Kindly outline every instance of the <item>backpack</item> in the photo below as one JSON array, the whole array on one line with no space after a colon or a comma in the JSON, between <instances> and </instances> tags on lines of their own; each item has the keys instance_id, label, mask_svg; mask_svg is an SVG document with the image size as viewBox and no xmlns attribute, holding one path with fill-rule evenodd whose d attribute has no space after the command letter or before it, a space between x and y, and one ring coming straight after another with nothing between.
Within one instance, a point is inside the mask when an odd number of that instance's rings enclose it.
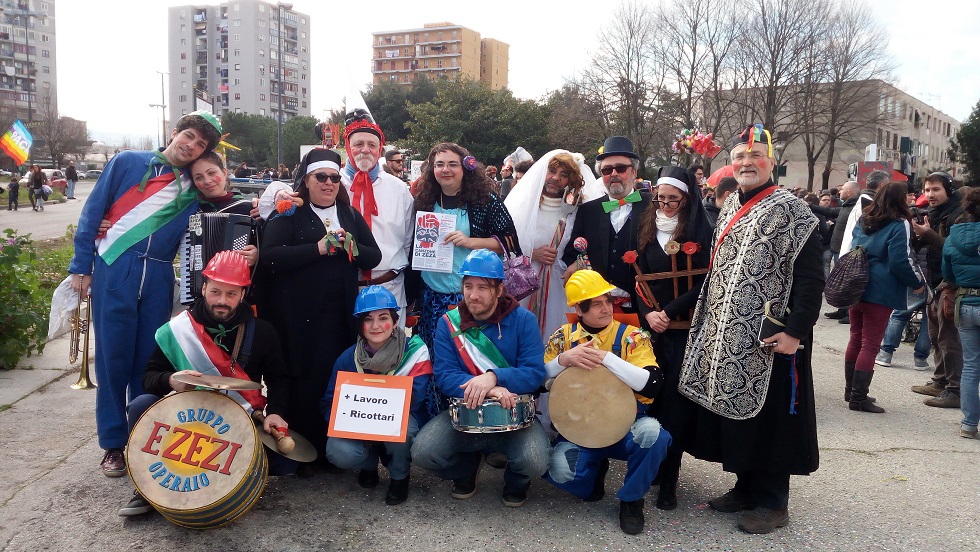
<instances>
[{"instance_id":1,"label":"backpack","mask_svg":"<svg viewBox=\"0 0 980 552\"><path fill-rule=\"evenodd\" d=\"M869 278L869 264L863 247L859 246L846 254L840 257L826 280L825 295L827 302L833 307L846 309L858 303L865 292Z\"/></svg>"}]
</instances>

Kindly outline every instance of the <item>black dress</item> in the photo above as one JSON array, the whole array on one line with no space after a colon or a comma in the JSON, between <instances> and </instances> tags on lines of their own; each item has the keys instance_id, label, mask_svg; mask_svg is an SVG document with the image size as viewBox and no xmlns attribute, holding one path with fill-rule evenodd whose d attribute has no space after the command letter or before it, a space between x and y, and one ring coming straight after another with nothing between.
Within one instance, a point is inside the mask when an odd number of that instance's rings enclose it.
<instances>
[{"instance_id":1,"label":"black dress","mask_svg":"<svg viewBox=\"0 0 980 552\"><path fill-rule=\"evenodd\" d=\"M270 270L268 318L279 331L284 354L291 378L290 403L286 420L297 432L309 439L322 456L326 441L326 424L319 412L319 402L325 392L336 360L342 352L355 343L357 335L353 313L359 271L373 269L381 261L381 252L363 217L348 205L337 202L339 224L355 239L359 252L352 262L344 251L320 256L317 243L327 234L324 225L308 203L298 208L292 216L280 216L269 221L265 228L260 262Z\"/></svg>"}]
</instances>

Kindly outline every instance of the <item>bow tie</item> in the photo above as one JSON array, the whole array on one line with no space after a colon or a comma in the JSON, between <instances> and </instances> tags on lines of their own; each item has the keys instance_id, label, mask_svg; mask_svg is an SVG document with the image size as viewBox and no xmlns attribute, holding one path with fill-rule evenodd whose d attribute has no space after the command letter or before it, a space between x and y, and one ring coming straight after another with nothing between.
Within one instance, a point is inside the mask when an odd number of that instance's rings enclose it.
<instances>
[{"instance_id":1,"label":"bow tie","mask_svg":"<svg viewBox=\"0 0 980 552\"><path fill-rule=\"evenodd\" d=\"M602 202L602 206L605 213L609 213L620 207L629 203L633 203L641 201L641 194L635 190L622 199L612 200Z\"/></svg>"}]
</instances>

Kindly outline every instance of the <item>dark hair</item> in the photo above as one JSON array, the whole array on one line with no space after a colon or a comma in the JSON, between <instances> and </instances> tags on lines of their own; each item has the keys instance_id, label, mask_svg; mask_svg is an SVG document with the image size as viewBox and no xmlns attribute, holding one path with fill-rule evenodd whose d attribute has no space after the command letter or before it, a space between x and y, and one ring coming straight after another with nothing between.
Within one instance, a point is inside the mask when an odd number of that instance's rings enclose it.
<instances>
[{"instance_id":1,"label":"dark hair","mask_svg":"<svg viewBox=\"0 0 980 552\"><path fill-rule=\"evenodd\" d=\"M215 126L199 115L193 115L189 114L181 117L177 122L174 129L179 132L189 128L195 130L204 138L208 141L207 150L213 150L219 143L221 136Z\"/></svg>"},{"instance_id":2,"label":"dark hair","mask_svg":"<svg viewBox=\"0 0 980 552\"><path fill-rule=\"evenodd\" d=\"M687 167L687 170L691 172L692 174L697 172L696 171L699 169L704 170L704 168L702 164L698 163L692 163L691 165Z\"/></svg>"},{"instance_id":3,"label":"dark hair","mask_svg":"<svg viewBox=\"0 0 980 552\"><path fill-rule=\"evenodd\" d=\"M641 252L649 244L657 243L657 237L656 216L657 210L654 204L649 208L645 209L640 220L640 229L638 237L638 248ZM690 217L690 204L692 200L691 194L675 187L683 196L682 203L678 210L678 223L671 237L675 241L685 241L687 228ZM689 179L688 186L693 185L694 177L693 173L688 172ZM655 195L654 200L656 200L656 186L650 191Z\"/></svg>"},{"instance_id":4,"label":"dark hair","mask_svg":"<svg viewBox=\"0 0 980 552\"><path fill-rule=\"evenodd\" d=\"M359 336L363 337L363 332L364 322L368 314L372 312L378 312L376 311L369 311L357 315L357 331ZM387 309L390 313L393 323L393 331L400 331L397 325L399 318L399 309Z\"/></svg>"},{"instance_id":5,"label":"dark hair","mask_svg":"<svg viewBox=\"0 0 980 552\"><path fill-rule=\"evenodd\" d=\"M310 199L309 189L306 184L306 179L308 176L312 176L312 173L301 176L299 180L298 197L302 198L305 202L309 203ZM340 182L336 198L336 203L344 205L350 205L350 199L345 186Z\"/></svg>"},{"instance_id":6,"label":"dark hair","mask_svg":"<svg viewBox=\"0 0 980 552\"><path fill-rule=\"evenodd\" d=\"M958 217L957 222L980 222L980 187L965 188L965 187L960 190L963 195L962 202L963 213Z\"/></svg>"},{"instance_id":7,"label":"dark hair","mask_svg":"<svg viewBox=\"0 0 980 552\"><path fill-rule=\"evenodd\" d=\"M874 199L871 204L864 208L862 219L862 224L864 232L869 235L876 232L890 223L897 220L911 220L911 212L907 206L906 197L908 188L906 182L889 182L879 187Z\"/></svg>"},{"instance_id":8,"label":"dark hair","mask_svg":"<svg viewBox=\"0 0 980 552\"><path fill-rule=\"evenodd\" d=\"M386 160L387 161L391 161L394 156L399 155L403 155L402 152L396 149L392 149L385 152L384 156Z\"/></svg>"},{"instance_id":9,"label":"dark hair","mask_svg":"<svg viewBox=\"0 0 980 552\"><path fill-rule=\"evenodd\" d=\"M534 162L533 160L527 160L517 163L514 168L512 172L524 174L533 166Z\"/></svg>"},{"instance_id":10,"label":"dark hair","mask_svg":"<svg viewBox=\"0 0 980 552\"><path fill-rule=\"evenodd\" d=\"M587 313L591 308L592 303L595 298L591 298L580 302L578 305L579 309L581 310L583 314ZM610 294L605 294L602 296L607 296Z\"/></svg>"},{"instance_id":11,"label":"dark hair","mask_svg":"<svg viewBox=\"0 0 980 552\"><path fill-rule=\"evenodd\" d=\"M204 152L200 157L193 161L190 165L191 166L201 161L207 161L217 166L222 169L227 169L223 158L218 154L212 150Z\"/></svg>"},{"instance_id":12,"label":"dark hair","mask_svg":"<svg viewBox=\"0 0 980 552\"><path fill-rule=\"evenodd\" d=\"M732 177L722 177L715 189L715 195L718 196L728 192L734 192L738 187L738 182L736 178Z\"/></svg>"},{"instance_id":13,"label":"dark hair","mask_svg":"<svg viewBox=\"0 0 980 552\"><path fill-rule=\"evenodd\" d=\"M923 181L926 182L940 183L945 189L947 196L952 196L953 192L952 179L946 172L937 171L929 174Z\"/></svg>"},{"instance_id":14,"label":"dark hair","mask_svg":"<svg viewBox=\"0 0 980 552\"><path fill-rule=\"evenodd\" d=\"M811 205L818 205L820 200L818 196L812 192L807 194L804 198L805 202Z\"/></svg>"},{"instance_id":15,"label":"dark hair","mask_svg":"<svg viewBox=\"0 0 980 552\"><path fill-rule=\"evenodd\" d=\"M435 168L434 157L440 153L451 152L460 157L460 162L470 154L466 149L456 143L444 142L433 147L427 157L427 163L415 202L415 211L432 211L437 201L442 195L441 188L434 176ZM462 169L463 173L461 189L458 195L460 207L482 204L490 200L492 184L480 166L473 170L466 169L464 165Z\"/></svg>"}]
</instances>

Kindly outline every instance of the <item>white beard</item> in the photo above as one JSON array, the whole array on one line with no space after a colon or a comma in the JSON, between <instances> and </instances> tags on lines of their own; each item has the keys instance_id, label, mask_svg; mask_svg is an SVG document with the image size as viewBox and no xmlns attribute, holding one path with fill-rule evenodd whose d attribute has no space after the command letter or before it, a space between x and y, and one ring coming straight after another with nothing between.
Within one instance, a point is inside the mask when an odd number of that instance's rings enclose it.
<instances>
[{"instance_id":1,"label":"white beard","mask_svg":"<svg viewBox=\"0 0 980 552\"><path fill-rule=\"evenodd\" d=\"M377 162L374 158L368 155L359 155L354 158L355 165L358 169L362 171L367 172L374 168Z\"/></svg>"}]
</instances>

